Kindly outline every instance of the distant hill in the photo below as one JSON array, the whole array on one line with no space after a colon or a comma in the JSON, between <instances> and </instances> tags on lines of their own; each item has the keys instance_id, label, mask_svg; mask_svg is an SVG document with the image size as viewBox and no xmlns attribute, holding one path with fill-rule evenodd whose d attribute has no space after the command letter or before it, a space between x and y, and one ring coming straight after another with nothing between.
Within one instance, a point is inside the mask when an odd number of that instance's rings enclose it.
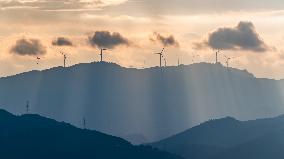
<instances>
[{"instance_id":1,"label":"distant hill","mask_svg":"<svg viewBox=\"0 0 284 159\"><path fill-rule=\"evenodd\" d=\"M270 158L277 159L284 158L284 153L283 148L284 144L284 140L283 136L284 132L284 116L280 116L275 118L261 119L242 122L232 118L225 118L217 120L212 120L173 136L158 142L150 144L154 147L182 156L188 159L260 159L266 159Z\"/></svg>"},{"instance_id":2,"label":"distant hill","mask_svg":"<svg viewBox=\"0 0 284 159\"><path fill-rule=\"evenodd\" d=\"M284 130L280 131L267 134L261 137L259 137L253 140L236 146L231 148L211 158L214 159L224 159L228 158L233 159L267 159L271 158L276 159L283 159L284 155L283 149L284 145L284 140L283 136Z\"/></svg>"},{"instance_id":3,"label":"distant hill","mask_svg":"<svg viewBox=\"0 0 284 159\"><path fill-rule=\"evenodd\" d=\"M147 159L151 158L166 159L182 159L174 155L144 146L133 146L128 142L120 138L107 135L94 131L80 129L65 123L59 122L36 115L29 115L15 116L5 111L0 110L0 158L18 159L22 158L33 159L49 159L53 158L68 159L115 159L119 158L128 159Z\"/></svg>"},{"instance_id":4,"label":"distant hill","mask_svg":"<svg viewBox=\"0 0 284 159\"><path fill-rule=\"evenodd\" d=\"M82 127L82 118L85 117L87 121L87 127L98 131L117 136L128 138L130 134L137 134L144 137L133 137L130 138L134 143L138 142L143 143L142 138L147 139L148 142L157 141L192 127L210 119L231 116L241 120L245 120L268 117L284 114L284 81L256 78L247 71L224 67L220 64L214 64L202 63L185 66L160 68L156 67L144 69L124 68L115 64L101 62L103 63L80 64L67 68L59 67L41 71L33 71L3 78L0 79L0 104L2 108L16 114L20 114L25 113L25 104L28 99L30 103L31 112L47 117L72 124L78 126Z\"/></svg>"}]
</instances>

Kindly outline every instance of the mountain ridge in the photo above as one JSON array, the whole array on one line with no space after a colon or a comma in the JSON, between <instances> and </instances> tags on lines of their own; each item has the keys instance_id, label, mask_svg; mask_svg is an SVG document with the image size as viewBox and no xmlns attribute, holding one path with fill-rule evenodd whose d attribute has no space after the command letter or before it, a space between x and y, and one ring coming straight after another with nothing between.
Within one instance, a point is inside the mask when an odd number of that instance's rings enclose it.
<instances>
[{"instance_id":1,"label":"mountain ridge","mask_svg":"<svg viewBox=\"0 0 284 159\"><path fill-rule=\"evenodd\" d=\"M108 66L108 68L112 67L113 68L125 69L134 70L141 70L139 71L155 69L161 70L161 68L157 66L149 67L145 68L141 68L125 67L115 63L109 62L92 62L90 63L81 63L75 64L71 66L66 67L60 66L53 67L41 70L32 70L12 75L1 77L0 78L0 79L13 78L11 77L19 76L27 74L39 73L43 73L61 70L66 70L71 71L69 70L75 69L82 66L87 66L91 65L96 66ZM186 65L182 64L178 66L170 66L162 67L162 69L173 68L180 68L182 69L194 66L203 65L218 65L224 68L226 68L221 64L220 63L216 64L208 63L204 62L200 62L202 63L198 63L190 64ZM247 71L246 69L242 70L237 68L229 67L230 70L236 71L240 71L249 75L256 78L253 74ZM264 78L257 78L260 79L276 80L277 79ZM280 79L280 80L284 80L284 79Z\"/></svg>"},{"instance_id":2,"label":"mountain ridge","mask_svg":"<svg viewBox=\"0 0 284 159\"><path fill-rule=\"evenodd\" d=\"M160 68L156 67L143 69L125 68L113 63L93 63L89 64L80 64L67 68L59 67L42 71L34 71L0 79L0 104L5 109L16 114L23 114L26 101L30 101L32 112L51 118L80 126L83 116L87 119L89 128L97 130L109 134L122 137L132 134L136 136L142 136L150 142L157 141L192 127L213 118L221 118L226 116L230 116L242 120L247 120L259 118L270 117L284 113L283 107L284 101L282 95L283 81L255 78L253 74L233 68L227 68L219 64L200 63L191 65L172 66ZM140 140L139 143L143 143L141 137L134 140Z\"/></svg>"},{"instance_id":3,"label":"mountain ridge","mask_svg":"<svg viewBox=\"0 0 284 159\"><path fill-rule=\"evenodd\" d=\"M282 140L282 135L284 132L284 114L273 118L258 119L247 121L240 121L229 117L215 120L211 120L180 133L163 140L149 144L152 146L184 157L190 159L207 159L230 158L234 159L241 158L245 159L258 158L267 158L267 156L272 156L273 149L278 149L277 145L284 145L284 140ZM282 152L277 150L276 156L280 158L284 156Z\"/></svg>"},{"instance_id":4,"label":"mountain ridge","mask_svg":"<svg viewBox=\"0 0 284 159\"><path fill-rule=\"evenodd\" d=\"M6 111L0 110L0 129L1 127L0 137L1 141L0 148L1 157L13 159L20 158L28 158L32 159L41 158L60 158L64 159L77 158L84 158L89 159L94 158L101 159L105 158L109 159L122 158L133 158L144 159L148 158L171 159L183 159L175 155L145 146L134 146L127 141L117 137L104 134L97 131L77 128L69 124L62 122L58 122L54 120L32 114L27 114L16 116Z\"/></svg>"}]
</instances>

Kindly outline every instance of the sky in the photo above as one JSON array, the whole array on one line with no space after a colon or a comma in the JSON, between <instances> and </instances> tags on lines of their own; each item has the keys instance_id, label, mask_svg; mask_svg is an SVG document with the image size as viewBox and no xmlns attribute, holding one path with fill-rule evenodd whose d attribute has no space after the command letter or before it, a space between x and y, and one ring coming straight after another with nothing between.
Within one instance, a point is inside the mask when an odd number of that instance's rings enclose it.
<instances>
[{"instance_id":1,"label":"sky","mask_svg":"<svg viewBox=\"0 0 284 159\"><path fill-rule=\"evenodd\" d=\"M280 79L284 78L284 34L283 30L284 18L284 0L202 0L83 0L0 0L0 76L7 76L32 70L40 70L63 65L63 57L61 52L67 55L67 65L69 66L80 63L87 63L99 60L99 48L106 48L104 56L105 61L117 63L122 66L139 68L159 66L159 56L154 54L161 51L165 47L164 55L168 66L177 65L179 59L181 64L190 64L200 62L214 63L215 59L215 52L220 49L219 61L226 66L226 59L230 57L229 66L234 68L245 69L252 73L257 77Z\"/></svg>"}]
</instances>

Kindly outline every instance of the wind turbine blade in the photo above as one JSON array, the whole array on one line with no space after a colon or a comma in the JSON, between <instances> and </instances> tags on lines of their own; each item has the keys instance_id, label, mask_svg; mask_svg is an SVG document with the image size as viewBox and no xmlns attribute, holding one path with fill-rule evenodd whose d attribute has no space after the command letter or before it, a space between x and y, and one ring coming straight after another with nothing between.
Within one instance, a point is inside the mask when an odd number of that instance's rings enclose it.
<instances>
[{"instance_id":1,"label":"wind turbine blade","mask_svg":"<svg viewBox=\"0 0 284 159\"><path fill-rule=\"evenodd\" d=\"M161 52L161 55L163 53L165 48L163 48Z\"/></svg>"}]
</instances>

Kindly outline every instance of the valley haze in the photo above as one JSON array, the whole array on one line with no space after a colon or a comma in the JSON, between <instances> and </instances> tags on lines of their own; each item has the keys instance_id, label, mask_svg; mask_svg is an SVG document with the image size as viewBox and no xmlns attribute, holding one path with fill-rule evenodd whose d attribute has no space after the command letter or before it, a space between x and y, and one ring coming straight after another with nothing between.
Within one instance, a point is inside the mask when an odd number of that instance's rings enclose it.
<instances>
[{"instance_id":1,"label":"valley haze","mask_svg":"<svg viewBox=\"0 0 284 159\"><path fill-rule=\"evenodd\" d=\"M190 65L173 66L160 68L156 67L143 69L125 68L113 63L99 62L100 63L79 64L67 68L59 67L41 71L32 71L12 76L0 78L0 107L16 114L25 114L26 100L30 101L30 112L82 127L82 118L87 120L87 128L128 139L136 144L157 141L178 133L208 120L231 116L241 120L245 120L277 116L284 113L283 102L284 104L283 92L284 80L257 78L247 71L224 67L220 64L199 63Z\"/></svg>"}]
</instances>

